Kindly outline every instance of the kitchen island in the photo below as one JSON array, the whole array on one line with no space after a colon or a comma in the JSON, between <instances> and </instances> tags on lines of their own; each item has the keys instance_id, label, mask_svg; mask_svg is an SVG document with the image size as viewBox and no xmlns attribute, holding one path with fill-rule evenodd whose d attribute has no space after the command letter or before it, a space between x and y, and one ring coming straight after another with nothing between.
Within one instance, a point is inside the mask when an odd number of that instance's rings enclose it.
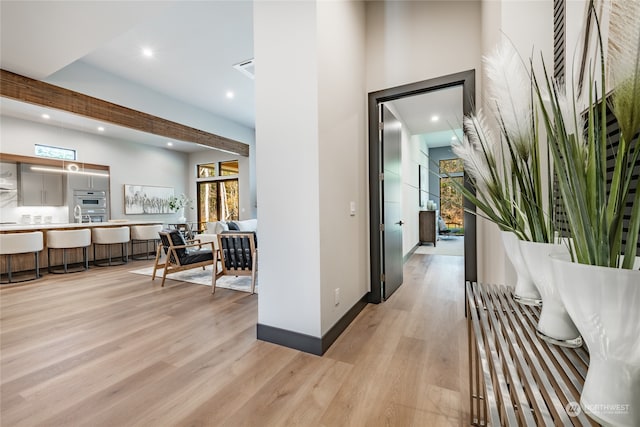
<instances>
[{"instance_id":1,"label":"kitchen island","mask_svg":"<svg viewBox=\"0 0 640 427\"><path fill-rule=\"evenodd\" d=\"M143 220L138 221L126 220L113 220L106 222L84 223L18 224L4 224L0 225L0 233L15 233L39 231L43 231L44 247L40 254L40 265L41 271L45 271L50 264L48 257L46 232L52 230L72 230L76 229L114 227L142 225L162 225L163 221ZM19 254L12 257L12 268L13 272L27 271L35 268L33 254ZM82 262L82 248L67 250L67 255L69 263ZM52 256L51 265L62 265L62 250L57 250ZM107 248L100 244L96 249L96 258L103 259L107 257ZM128 247L129 257L134 254L138 255L144 254L145 246L141 244L138 251L132 254L131 246L129 243ZM117 257L122 255L120 245L114 245L112 249L112 257ZM6 257L1 257L3 258L0 264L0 270L4 274L6 271ZM93 247L88 249L89 261L93 260Z\"/></svg>"}]
</instances>

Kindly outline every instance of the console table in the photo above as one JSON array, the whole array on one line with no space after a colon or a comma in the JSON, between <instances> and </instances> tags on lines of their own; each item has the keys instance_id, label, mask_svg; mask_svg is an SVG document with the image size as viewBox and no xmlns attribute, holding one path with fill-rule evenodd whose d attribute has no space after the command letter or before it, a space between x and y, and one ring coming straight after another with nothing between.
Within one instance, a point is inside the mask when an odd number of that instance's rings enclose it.
<instances>
[{"instance_id":1,"label":"console table","mask_svg":"<svg viewBox=\"0 0 640 427\"><path fill-rule=\"evenodd\" d=\"M433 243L434 247L436 246L437 238L437 218L435 210L428 210L424 211L419 211L419 238L420 244L425 243Z\"/></svg>"},{"instance_id":2,"label":"console table","mask_svg":"<svg viewBox=\"0 0 640 427\"><path fill-rule=\"evenodd\" d=\"M509 287L466 282L466 289L469 350L470 394L470 425L478 426L598 426L595 422L585 415L578 404L590 358L585 348L570 349L550 344L538 338L535 329L541 309L522 305L514 301Z\"/></svg>"}]
</instances>

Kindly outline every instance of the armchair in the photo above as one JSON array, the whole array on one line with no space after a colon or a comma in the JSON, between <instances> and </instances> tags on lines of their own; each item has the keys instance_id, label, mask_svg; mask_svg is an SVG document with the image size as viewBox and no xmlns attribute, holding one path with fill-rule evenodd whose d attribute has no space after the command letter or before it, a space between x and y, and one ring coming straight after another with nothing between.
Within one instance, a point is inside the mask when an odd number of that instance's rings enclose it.
<instances>
[{"instance_id":1,"label":"armchair","mask_svg":"<svg viewBox=\"0 0 640 427\"><path fill-rule=\"evenodd\" d=\"M212 286L212 293L215 293L217 278L224 275L245 276L251 276L251 294L255 294L255 277L257 265L257 252L254 232L240 232L236 233L230 232L225 232L217 235L218 247L220 253L221 271L214 275Z\"/></svg>"},{"instance_id":2,"label":"armchair","mask_svg":"<svg viewBox=\"0 0 640 427\"><path fill-rule=\"evenodd\" d=\"M186 242L180 230L165 230L158 232L162 243L158 246L152 277L154 281L157 269L164 267L162 282L162 286L164 286L166 275L170 273L200 267L204 269L208 265L213 265L212 272L212 284L215 284L217 258L212 242L202 243L196 240ZM164 264L159 262L163 251L166 256ZM210 246L212 249L202 249L203 246Z\"/></svg>"}]
</instances>

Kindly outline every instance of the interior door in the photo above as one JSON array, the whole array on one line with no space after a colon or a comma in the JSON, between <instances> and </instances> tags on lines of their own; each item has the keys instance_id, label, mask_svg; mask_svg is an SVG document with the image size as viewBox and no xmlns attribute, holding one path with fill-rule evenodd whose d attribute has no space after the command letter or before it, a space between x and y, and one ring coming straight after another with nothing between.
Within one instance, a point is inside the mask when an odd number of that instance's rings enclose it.
<instances>
[{"instance_id":1,"label":"interior door","mask_svg":"<svg viewBox=\"0 0 640 427\"><path fill-rule=\"evenodd\" d=\"M381 134L383 179L382 192L383 209L382 216L383 229L382 234L383 280L382 287L384 300L388 299L403 282L402 228L403 223L402 218L401 155L401 124L386 106L381 105L381 114L382 130Z\"/></svg>"}]
</instances>

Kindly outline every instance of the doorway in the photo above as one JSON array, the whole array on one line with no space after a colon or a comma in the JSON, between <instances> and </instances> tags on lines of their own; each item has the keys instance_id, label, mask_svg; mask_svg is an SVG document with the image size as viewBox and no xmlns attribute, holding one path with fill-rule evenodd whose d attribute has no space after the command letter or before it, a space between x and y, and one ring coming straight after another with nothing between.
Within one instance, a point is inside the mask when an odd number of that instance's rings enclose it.
<instances>
[{"instance_id":1,"label":"doorway","mask_svg":"<svg viewBox=\"0 0 640 427\"><path fill-rule=\"evenodd\" d=\"M369 178L370 210L370 263L371 291L368 297L369 302L380 303L390 295L385 278L385 271L402 269L402 248L399 257L394 254L390 257L385 245L387 223L385 221L385 148L382 143L383 128L380 124L380 106L386 102L458 86L462 87L462 102L464 115L470 114L475 103L475 69L459 73L370 93L368 98L369 124ZM477 277L476 222L474 215L464 212L465 234L464 253L465 281L475 281ZM468 200L464 200L464 209L476 210ZM472 191L471 185L465 173L464 177L465 185ZM401 262L399 266L391 263Z\"/></svg>"}]
</instances>

